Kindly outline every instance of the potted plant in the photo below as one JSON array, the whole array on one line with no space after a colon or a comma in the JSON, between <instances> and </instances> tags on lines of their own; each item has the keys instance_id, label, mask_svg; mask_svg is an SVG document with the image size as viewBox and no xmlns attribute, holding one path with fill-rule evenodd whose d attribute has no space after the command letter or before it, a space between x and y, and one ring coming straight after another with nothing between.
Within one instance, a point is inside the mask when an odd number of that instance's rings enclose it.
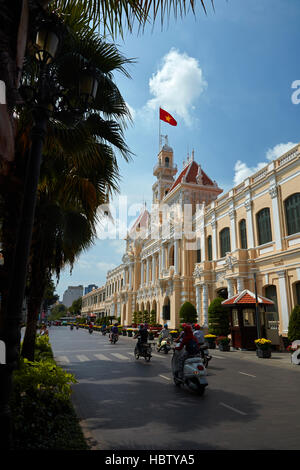
<instances>
[{"instance_id":1,"label":"potted plant","mask_svg":"<svg viewBox=\"0 0 300 470\"><path fill-rule=\"evenodd\" d=\"M170 335L171 335L173 339L177 338L179 334L179 331L177 330L170 330Z\"/></svg>"},{"instance_id":2,"label":"potted plant","mask_svg":"<svg viewBox=\"0 0 300 470\"><path fill-rule=\"evenodd\" d=\"M270 358L271 356L271 341L267 339L263 338L258 338L260 339L255 340L256 348L256 353L259 358Z\"/></svg>"},{"instance_id":3,"label":"potted plant","mask_svg":"<svg viewBox=\"0 0 300 470\"><path fill-rule=\"evenodd\" d=\"M226 336L220 336L216 339L218 346L219 350L222 351L230 351L230 338L229 338Z\"/></svg>"},{"instance_id":4,"label":"potted plant","mask_svg":"<svg viewBox=\"0 0 300 470\"><path fill-rule=\"evenodd\" d=\"M205 338L208 344L208 347L211 349L215 349L216 347L216 340L217 336L212 334L208 334L204 336L206 337Z\"/></svg>"}]
</instances>

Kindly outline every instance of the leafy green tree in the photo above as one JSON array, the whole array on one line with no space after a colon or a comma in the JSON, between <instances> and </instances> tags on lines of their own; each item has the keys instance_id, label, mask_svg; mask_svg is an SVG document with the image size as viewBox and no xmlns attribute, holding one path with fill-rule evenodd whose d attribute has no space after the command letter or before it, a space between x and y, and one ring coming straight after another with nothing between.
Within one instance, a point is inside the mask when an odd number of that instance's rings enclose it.
<instances>
[{"instance_id":1,"label":"leafy green tree","mask_svg":"<svg viewBox=\"0 0 300 470\"><path fill-rule=\"evenodd\" d=\"M79 298L73 301L72 305L69 308L70 313L74 315L80 315L82 306L82 297Z\"/></svg>"},{"instance_id":2,"label":"leafy green tree","mask_svg":"<svg viewBox=\"0 0 300 470\"><path fill-rule=\"evenodd\" d=\"M288 333L288 337L289 341L293 342L295 340L300 340L300 306L296 305L293 309L290 316L289 320Z\"/></svg>"},{"instance_id":3,"label":"leafy green tree","mask_svg":"<svg viewBox=\"0 0 300 470\"><path fill-rule=\"evenodd\" d=\"M181 307L179 313L179 315L181 322L188 323L195 323L197 320L197 313L196 309L193 304L187 301Z\"/></svg>"},{"instance_id":4,"label":"leafy green tree","mask_svg":"<svg viewBox=\"0 0 300 470\"><path fill-rule=\"evenodd\" d=\"M55 305L51 310L50 317L49 315L49 320L57 320L67 315L67 308L62 304L57 304L59 305Z\"/></svg>"},{"instance_id":5,"label":"leafy green tree","mask_svg":"<svg viewBox=\"0 0 300 470\"><path fill-rule=\"evenodd\" d=\"M227 336L230 330L229 327L229 314L228 310L222 304L224 298L218 297L213 300L209 306L208 311L208 317L209 333L218 336Z\"/></svg>"}]
</instances>

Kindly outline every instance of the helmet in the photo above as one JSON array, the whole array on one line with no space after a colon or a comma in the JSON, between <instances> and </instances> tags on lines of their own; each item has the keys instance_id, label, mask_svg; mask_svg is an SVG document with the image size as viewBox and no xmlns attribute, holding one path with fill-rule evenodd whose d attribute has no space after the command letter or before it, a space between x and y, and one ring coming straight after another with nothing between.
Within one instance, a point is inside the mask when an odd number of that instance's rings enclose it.
<instances>
[{"instance_id":1,"label":"helmet","mask_svg":"<svg viewBox=\"0 0 300 470\"><path fill-rule=\"evenodd\" d=\"M200 329L200 325L199 324L195 324L194 326L195 330L199 330Z\"/></svg>"}]
</instances>

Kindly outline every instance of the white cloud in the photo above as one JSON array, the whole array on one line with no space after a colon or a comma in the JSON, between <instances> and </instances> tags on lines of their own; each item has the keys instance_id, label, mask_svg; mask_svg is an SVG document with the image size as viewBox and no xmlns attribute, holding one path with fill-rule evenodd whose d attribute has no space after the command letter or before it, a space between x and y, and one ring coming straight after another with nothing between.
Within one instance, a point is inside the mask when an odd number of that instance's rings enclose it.
<instances>
[{"instance_id":1,"label":"white cloud","mask_svg":"<svg viewBox=\"0 0 300 470\"><path fill-rule=\"evenodd\" d=\"M282 143L278 144L272 148L268 149L266 153L266 158L270 161L275 159L279 157L290 150L292 148L298 144L291 142L287 142L289 143Z\"/></svg>"},{"instance_id":2,"label":"white cloud","mask_svg":"<svg viewBox=\"0 0 300 470\"><path fill-rule=\"evenodd\" d=\"M207 87L207 83L204 78L202 70L199 65L197 59L189 56L185 53L181 53L177 50L173 48L163 57L161 67L157 72L153 74L149 81L149 86L150 92L154 97L147 102L146 107L150 110L156 110L161 107L171 113L175 113L175 117L181 117L188 126L192 123L191 111L195 109L195 102Z\"/></svg>"},{"instance_id":3,"label":"white cloud","mask_svg":"<svg viewBox=\"0 0 300 470\"><path fill-rule=\"evenodd\" d=\"M285 143L276 144L273 148L269 148L266 153L266 158L268 161L258 163L255 167L249 167L246 163L239 160L236 163L234 167L235 174L234 175L234 186L239 184L248 177L249 177L255 173L268 164L268 162L274 160L282 155L287 152L297 144L290 142Z\"/></svg>"},{"instance_id":4,"label":"white cloud","mask_svg":"<svg viewBox=\"0 0 300 470\"><path fill-rule=\"evenodd\" d=\"M248 167L248 165L240 160L238 160L235 165L234 169L235 173L234 178L234 186L238 185L239 184L248 177L255 173L265 166L267 162L263 162L259 163L256 167Z\"/></svg>"}]
</instances>

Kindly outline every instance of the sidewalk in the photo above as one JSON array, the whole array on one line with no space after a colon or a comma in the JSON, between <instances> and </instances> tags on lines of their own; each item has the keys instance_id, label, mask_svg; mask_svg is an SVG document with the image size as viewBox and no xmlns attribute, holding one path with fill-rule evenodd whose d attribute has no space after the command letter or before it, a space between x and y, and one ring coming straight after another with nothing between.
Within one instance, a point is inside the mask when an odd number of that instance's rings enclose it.
<instances>
[{"instance_id":1,"label":"sidewalk","mask_svg":"<svg viewBox=\"0 0 300 470\"><path fill-rule=\"evenodd\" d=\"M218 356L224 358L229 357L227 358L234 359L234 358L254 362L268 366L281 367L292 370L300 371L300 365L296 365L291 362L291 354L287 352L272 351L272 355L271 358L257 358L256 351L238 350L231 348L230 352L219 351L219 349L209 349L211 355L216 357Z\"/></svg>"}]
</instances>

